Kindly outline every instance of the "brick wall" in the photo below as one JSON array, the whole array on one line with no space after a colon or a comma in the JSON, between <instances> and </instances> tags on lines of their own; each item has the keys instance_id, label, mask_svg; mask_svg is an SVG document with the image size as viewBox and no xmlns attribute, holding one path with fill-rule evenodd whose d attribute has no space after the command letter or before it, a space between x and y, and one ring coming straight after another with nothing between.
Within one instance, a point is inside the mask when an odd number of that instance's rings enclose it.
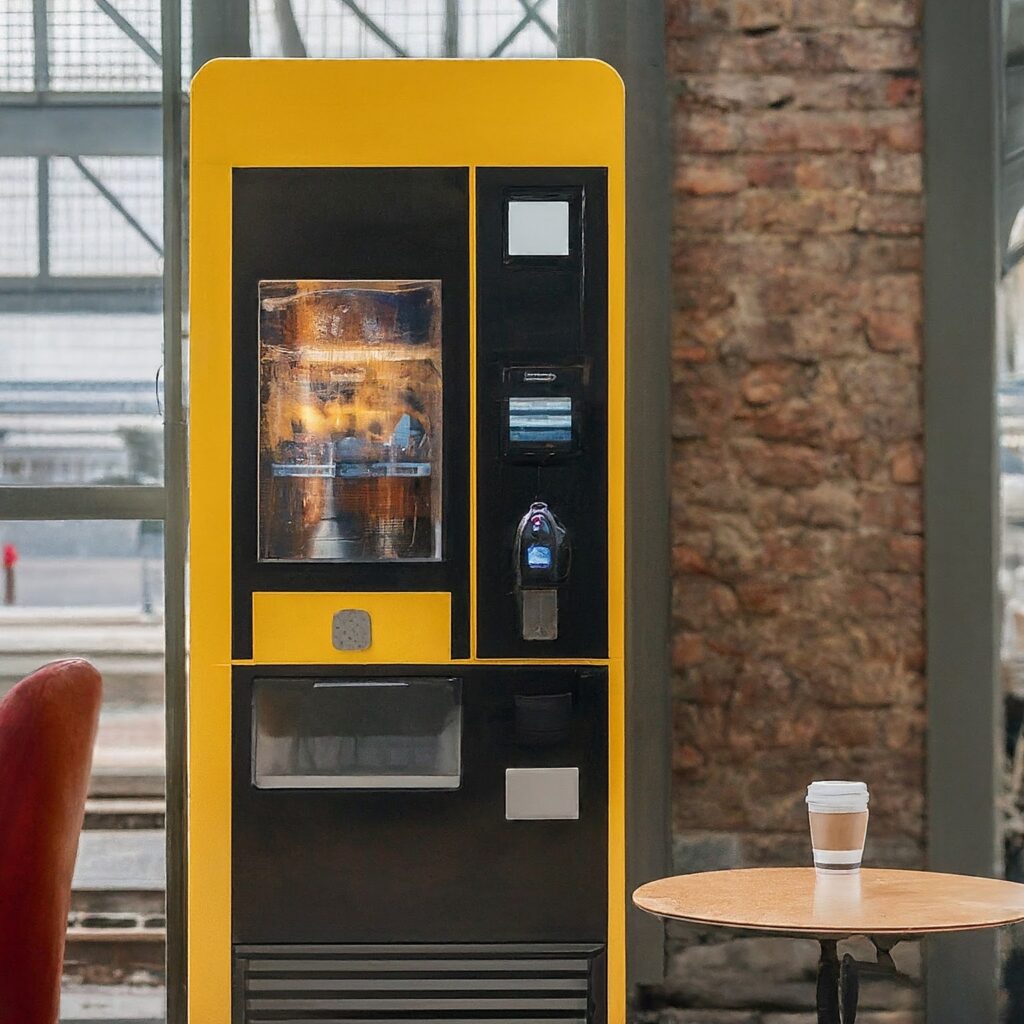
<instances>
[{"instance_id":1,"label":"brick wall","mask_svg":"<svg viewBox=\"0 0 1024 1024\"><path fill-rule=\"evenodd\" d=\"M919 76L920 10L915 0L667 0L668 67L674 94L675 149L673 387L674 834L677 870L734 864L806 863L808 856L803 789L813 777L865 778L873 795L868 859L875 864L919 866L923 856L924 682L921 491L921 101ZM670 983L662 998L680 1005L755 1005L780 977L781 945L744 945L746 985L708 983L706 937L677 932L670 946ZM782 969L807 980L814 965L805 950ZM774 999L778 1010L812 994L810 982ZM753 1022L758 1016L692 1017Z\"/></svg>"}]
</instances>

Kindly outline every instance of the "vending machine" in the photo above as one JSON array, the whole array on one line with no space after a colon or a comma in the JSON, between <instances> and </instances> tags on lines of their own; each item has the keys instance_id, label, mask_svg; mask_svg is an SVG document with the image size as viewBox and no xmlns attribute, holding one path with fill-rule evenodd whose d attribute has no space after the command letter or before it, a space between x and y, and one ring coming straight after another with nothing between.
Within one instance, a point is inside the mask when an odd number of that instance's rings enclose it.
<instances>
[{"instance_id":1,"label":"vending machine","mask_svg":"<svg viewBox=\"0 0 1024 1024\"><path fill-rule=\"evenodd\" d=\"M624 905L623 89L615 71L596 61L222 61L201 69L191 92L190 623L188 839L188 1001L192 1024L467 1022L622 1024L625 1018Z\"/></svg>"}]
</instances>

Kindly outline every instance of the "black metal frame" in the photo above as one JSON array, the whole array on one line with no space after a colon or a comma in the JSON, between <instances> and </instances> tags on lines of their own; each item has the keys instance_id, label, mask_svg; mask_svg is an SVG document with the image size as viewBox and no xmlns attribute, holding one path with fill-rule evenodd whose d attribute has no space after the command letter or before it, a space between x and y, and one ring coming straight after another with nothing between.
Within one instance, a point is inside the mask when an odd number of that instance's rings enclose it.
<instances>
[{"instance_id":1,"label":"black metal frame","mask_svg":"<svg viewBox=\"0 0 1024 1024\"><path fill-rule=\"evenodd\" d=\"M607 657L608 472L607 453L608 328L607 168L487 168L477 170L477 550L478 657L487 658ZM587 439L577 457L560 460L552 471L545 461L505 455L507 375L509 369L548 366L581 379L578 433ZM514 565L511 557L517 523L535 501L545 501L564 524L576 550L589 552L587 559L577 559L559 593L558 639L540 642L524 640L514 626L518 618ZM551 196L570 200L570 242L567 256L507 256L507 204L510 198Z\"/></svg>"},{"instance_id":2,"label":"black metal frame","mask_svg":"<svg viewBox=\"0 0 1024 1024\"><path fill-rule=\"evenodd\" d=\"M910 978L896 967L891 951L903 938L871 936L871 940L876 950L876 961L858 961L850 954L838 955L838 939L819 939L820 955L816 981L816 1004L818 1024L854 1024L857 1015L861 975L900 979L910 982Z\"/></svg>"}]
</instances>

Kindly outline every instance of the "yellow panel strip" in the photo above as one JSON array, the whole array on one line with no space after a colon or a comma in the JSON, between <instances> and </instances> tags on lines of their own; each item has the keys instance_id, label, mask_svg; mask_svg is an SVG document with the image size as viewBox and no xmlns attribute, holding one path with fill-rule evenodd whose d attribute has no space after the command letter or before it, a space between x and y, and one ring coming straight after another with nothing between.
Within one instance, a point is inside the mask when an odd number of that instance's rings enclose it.
<instances>
[{"instance_id":1,"label":"yellow panel strip","mask_svg":"<svg viewBox=\"0 0 1024 1024\"><path fill-rule=\"evenodd\" d=\"M625 563L624 534L620 526L625 520L625 272L623 256L625 251L625 153L624 118L613 122L620 134L609 158L608 189L608 252L609 256L608 291L608 509L609 711L609 816L609 852L608 965L609 1023L626 1021L626 899L625 798L626 735L625 730Z\"/></svg>"},{"instance_id":2,"label":"yellow panel strip","mask_svg":"<svg viewBox=\"0 0 1024 1024\"><path fill-rule=\"evenodd\" d=\"M451 661L451 594L445 592L257 592L252 595L253 621L253 660L258 664L415 664L445 663ZM366 650L339 651L333 645L333 618L336 612L346 609L365 611L371 619L371 644Z\"/></svg>"},{"instance_id":3,"label":"yellow panel strip","mask_svg":"<svg viewBox=\"0 0 1024 1024\"><path fill-rule=\"evenodd\" d=\"M624 747L624 663L620 660L609 663L608 680L609 761L608 774L608 878L609 890L607 964L608 994L608 1022L624 1024L626 1017L626 885Z\"/></svg>"},{"instance_id":4,"label":"yellow panel strip","mask_svg":"<svg viewBox=\"0 0 1024 1024\"><path fill-rule=\"evenodd\" d=\"M230 512L231 410L231 169L223 164L193 165L191 204L191 322L196 326L190 346L190 487L189 555L190 559L188 721L188 1019L193 1024L227 1024L230 1020L231 974L230 898L231 894L231 700L230 654L231 626L231 517Z\"/></svg>"},{"instance_id":5,"label":"yellow panel strip","mask_svg":"<svg viewBox=\"0 0 1024 1024\"><path fill-rule=\"evenodd\" d=\"M470 166L469 171L469 287L470 291L469 312L469 455L470 459L469 482L469 598L470 628L470 657L475 659L477 652L477 445L477 277L476 258L477 236L476 193L476 167Z\"/></svg>"}]
</instances>

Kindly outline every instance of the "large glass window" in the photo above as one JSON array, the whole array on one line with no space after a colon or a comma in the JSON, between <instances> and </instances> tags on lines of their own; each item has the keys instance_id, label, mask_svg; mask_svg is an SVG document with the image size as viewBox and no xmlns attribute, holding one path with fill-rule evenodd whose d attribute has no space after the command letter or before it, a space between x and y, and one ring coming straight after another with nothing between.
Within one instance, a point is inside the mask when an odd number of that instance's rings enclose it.
<instances>
[{"instance_id":1,"label":"large glass window","mask_svg":"<svg viewBox=\"0 0 1024 1024\"><path fill-rule=\"evenodd\" d=\"M170 31L161 0L8 0L0 6L0 421L0 546L11 553L0 588L0 692L46 661L73 653L93 659L105 677L105 694L89 804L75 881L65 969L64 1017L161 1020L164 1001L164 685L180 727L184 692L182 607L163 596L183 587L180 405L182 401L177 267L184 256L171 213L180 200L173 177L186 165L180 137L165 133L161 94L176 96L178 66L187 91L192 62L192 4L180 0L180 40ZM438 559L440 550L441 484L439 297L432 282L368 287L345 282L356 305L433 303L435 316L424 335L396 327L392 342L329 339L336 351L319 369L286 346L268 346L264 368L280 384L275 433L266 433L265 474L266 558ZM237 4L198 4L197 52L214 57L218 45L259 56L324 57L394 56L555 57L558 0L250 0L247 26ZM172 898L166 908L172 974L181 969L182 900ZM288 476L287 465L311 455L323 443L330 476ZM283 411L289 387L315 394L321 421ZM175 1022L183 1018L181 977L166 993ZM393 752L402 747L401 725L381 724ZM179 458L164 466L164 446L169 424ZM289 512L305 492L316 495L299 516ZM403 358L395 357L403 330L408 334ZM359 740L366 758L378 740ZM168 307L164 306L163 275L169 270ZM165 680L165 636L171 639Z\"/></svg>"},{"instance_id":2,"label":"large glass window","mask_svg":"<svg viewBox=\"0 0 1024 1024\"><path fill-rule=\"evenodd\" d=\"M165 974L164 820L165 816L165 685L183 689L180 659L171 678L165 674L164 454L165 382L162 277L165 259L161 89L164 75L160 0L13 0L0 6L0 346L0 694L47 661L69 656L88 658L103 675L104 693L85 820L74 879L66 951L62 1017L163 1020Z\"/></svg>"},{"instance_id":3,"label":"large glass window","mask_svg":"<svg viewBox=\"0 0 1024 1024\"><path fill-rule=\"evenodd\" d=\"M557 55L557 0L361 0L357 3L322 0L250 0L251 43L253 56L366 57L552 57Z\"/></svg>"}]
</instances>

